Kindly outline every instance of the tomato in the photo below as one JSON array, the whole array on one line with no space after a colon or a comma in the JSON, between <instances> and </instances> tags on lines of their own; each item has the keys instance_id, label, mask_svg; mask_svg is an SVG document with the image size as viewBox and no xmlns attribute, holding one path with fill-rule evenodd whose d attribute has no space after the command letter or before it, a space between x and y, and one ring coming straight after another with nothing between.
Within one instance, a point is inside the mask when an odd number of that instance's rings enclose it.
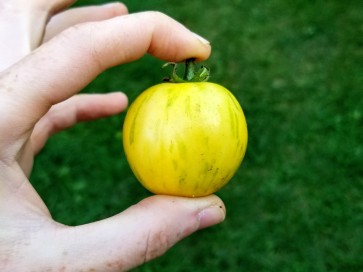
<instances>
[{"instance_id":1,"label":"tomato","mask_svg":"<svg viewBox=\"0 0 363 272\"><path fill-rule=\"evenodd\" d=\"M123 141L126 157L134 174L144 187L155 194L161 194L192 197L197 197L212 194L227 184L237 171L243 159L247 145L247 125L241 106L230 91L218 84L206 82L189 82L187 83L162 83L154 86L141 93L131 105L126 115L123 130Z\"/></svg>"}]
</instances>

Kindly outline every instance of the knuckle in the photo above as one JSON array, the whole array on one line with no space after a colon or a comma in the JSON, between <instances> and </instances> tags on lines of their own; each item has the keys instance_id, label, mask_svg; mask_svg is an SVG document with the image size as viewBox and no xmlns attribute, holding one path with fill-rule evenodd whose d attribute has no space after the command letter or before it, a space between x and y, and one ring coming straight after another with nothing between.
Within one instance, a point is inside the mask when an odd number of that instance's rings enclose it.
<instances>
[{"instance_id":1,"label":"knuckle","mask_svg":"<svg viewBox=\"0 0 363 272\"><path fill-rule=\"evenodd\" d=\"M83 59L90 61L90 65L95 65L101 72L104 68L104 64L103 66L100 50L100 44L98 41L98 33L102 33L102 29L97 22L88 22L75 25L70 27L61 34L60 37L63 41L60 41L72 45L72 50L75 50L77 54L82 54L85 58Z\"/></svg>"},{"instance_id":2,"label":"knuckle","mask_svg":"<svg viewBox=\"0 0 363 272\"><path fill-rule=\"evenodd\" d=\"M146 11L145 14L154 22L160 25L167 22L168 21L172 20L171 17L170 17L164 13L159 11Z\"/></svg>"},{"instance_id":3,"label":"knuckle","mask_svg":"<svg viewBox=\"0 0 363 272\"><path fill-rule=\"evenodd\" d=\"M172 243L168 234L164 231L157 231L153 232L149 232L147 238L146 236L145 242L144 249L142 257L144 262L146 262L155 258L158 257L163 254L171 247Z\"/></svg>"},{"instance_id":4,"label":"knuckle","mask_svg":"<svg viewBox=\"0 0 363 272\"><path fill-rule=\"evenodd\" d=\"M154 11L149 11L147 12L151 15L150 16L158 18L163 18L168 17L166 14L160 11L156 11L156 10Z\"/></svg>"}]
</instances>

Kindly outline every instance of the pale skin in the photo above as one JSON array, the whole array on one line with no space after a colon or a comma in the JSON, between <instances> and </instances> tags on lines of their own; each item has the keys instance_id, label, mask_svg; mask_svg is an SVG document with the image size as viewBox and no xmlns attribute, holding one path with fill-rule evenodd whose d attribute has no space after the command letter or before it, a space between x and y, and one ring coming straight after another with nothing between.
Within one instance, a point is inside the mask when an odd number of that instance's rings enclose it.
<instances>
[{"instance_id":1,"label":"pale skin","mask_svg":"<svg viewBox=\"0 0 363 272\"><path fill-rule=\"evenodd\" d=\"M226 216L223 202L214 195L196 199L165 196L154 196L147 198L115 216L96 222L74 227L67 226L53 220L48 209L28 180L32 168L34 156L44 147L49 136L72 126L81 121L91 120L117 114L124 110L128 103L126 95L120 92L100 95L76 95L79 91L107 68L136 60L147 53L166 61L180 61L193 57L203 61L210 56L210 45L179 23L167 16L157 12L147 12L129 15L126 7L119 2L106 6L96 6L73 9L65 9L75 1L69 0L0 0L0 171L0 271L125 271L159 256L180 240L196 231L222 222Z\"/></svg>"}]
</instances>

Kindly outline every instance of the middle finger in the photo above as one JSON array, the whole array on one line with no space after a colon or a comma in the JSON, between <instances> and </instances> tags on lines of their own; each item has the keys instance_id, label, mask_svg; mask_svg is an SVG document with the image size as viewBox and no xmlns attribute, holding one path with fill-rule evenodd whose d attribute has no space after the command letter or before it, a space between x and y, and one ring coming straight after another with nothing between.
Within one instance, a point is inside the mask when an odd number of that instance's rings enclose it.
<instances>
[{"instance_id":1,"label":"middle finger","mask_svg":"<svg viewBox=\"0 0 363 272\"><path fill-rule=\"evenodd\" d=\"M75 8L64 11L52 17L47 26L44 37L43 42L47 41L62 31L74 25L81 23L94 21L98 21L108 19L116 16L123 15L128 13L127 7L123 4L118 2L99 6L91 6Z\"/></svg>"}]
</instances>

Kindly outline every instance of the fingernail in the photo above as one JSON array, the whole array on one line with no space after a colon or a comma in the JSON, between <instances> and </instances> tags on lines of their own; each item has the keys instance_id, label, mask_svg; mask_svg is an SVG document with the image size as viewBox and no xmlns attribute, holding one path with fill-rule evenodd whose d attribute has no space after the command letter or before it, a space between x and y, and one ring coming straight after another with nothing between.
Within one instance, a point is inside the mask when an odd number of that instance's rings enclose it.
<instances>
[{"instance_id":1,"label":"fingernail","mask_svg":"<svg viewBox=\"0 0 363 272\"><path fill-rule=\"evenodd\" d=\"M222 206L211 206L207 208L198 213L199 225L199 229L201 229L209 227L217 224L223 221L225 217L225 212Z\"/></svg>"},{"instance_id":2,"label":"fingernail","mask_svg":"<svg viewBox=\"0 0 363 272\"><path fill-rule=\"evenodd\" d=\"M193 32L191 33L200 41L204 44L206 45L210 45L210 42L201 36Z\"/></svg>"},{"instance_id":3,"label":"fingernail","mask_svg":"<svg viewBox=\"0 0 363 272\"><path fill-rule=\"evenodd\" d=\"M111 2L101 5L105 7L110 7L115 6L120 4L120 2Z\"/></svg>"}]
</instances>

